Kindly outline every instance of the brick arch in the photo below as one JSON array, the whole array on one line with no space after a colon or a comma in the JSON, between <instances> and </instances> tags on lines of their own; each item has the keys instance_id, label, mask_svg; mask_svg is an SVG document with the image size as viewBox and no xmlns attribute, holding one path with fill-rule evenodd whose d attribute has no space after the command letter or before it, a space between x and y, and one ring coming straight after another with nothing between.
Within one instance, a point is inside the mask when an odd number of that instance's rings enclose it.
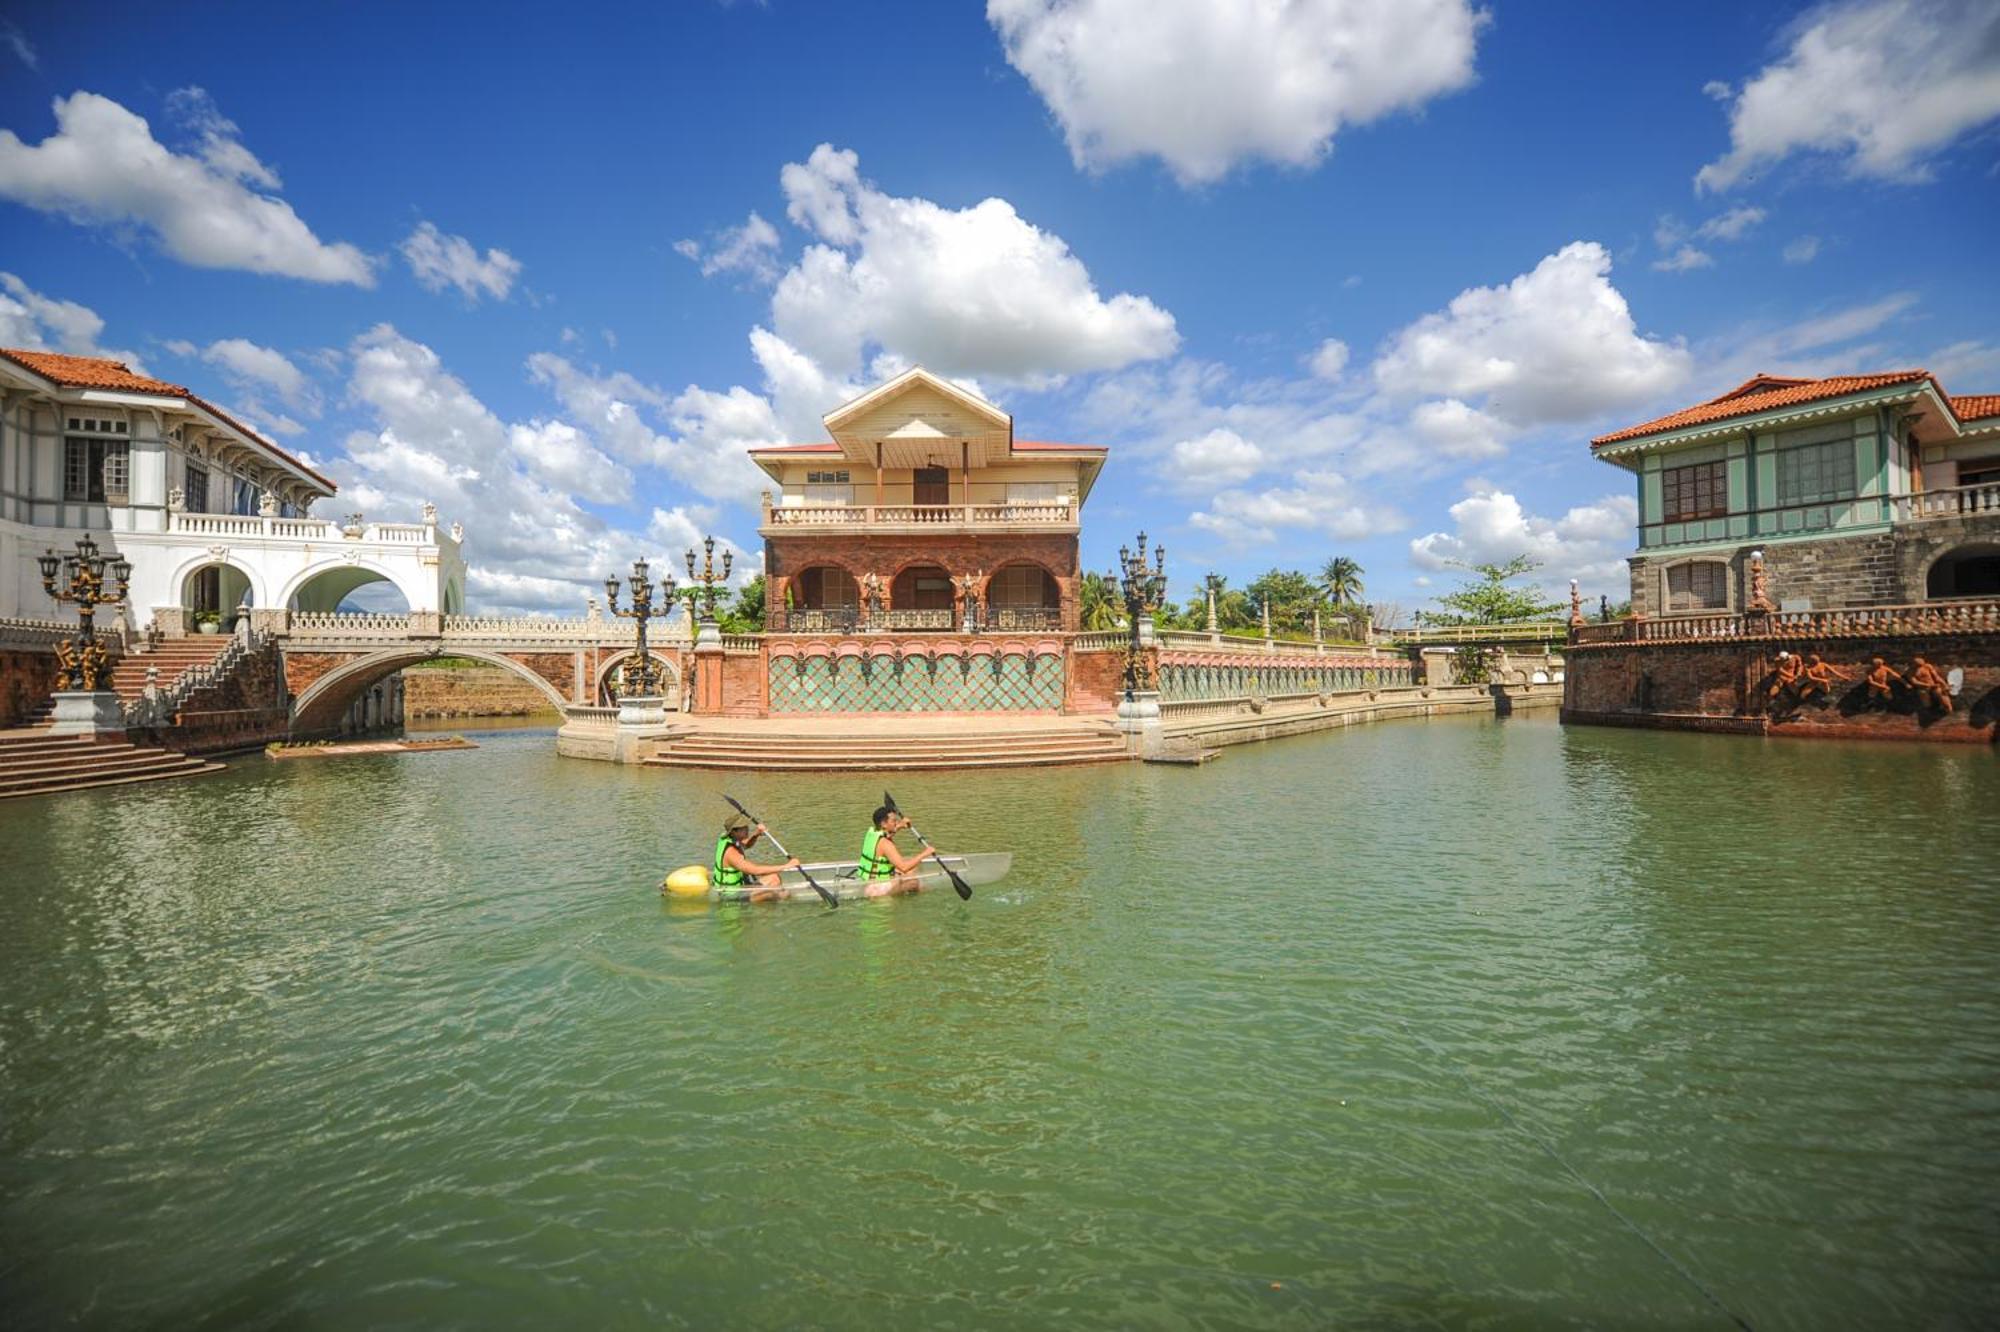
<instances>
[{"instance_id":1,"label":"brick arch","mask_svg":"<svg viewBox=\"0 0 2000 1332\"><path fill-rule=\"evenodd\" d=\"M293 735L312 735L333 731L352 703L376 683L406 666L418 665L439 656L462 657L505 668L536 686L558 712L570 704L558 683L511 656L475 648L439 648L429 645L392 647L365 653L287 653L285 660L286 687L294 693L290 728Z\"/></svg>"},{"instance_id":2,"label":"brick arch","mask_svg":"<svg viewBox=\"0 0 2000 1332\"><path fill-rule=\"evenodd\" d=\"M590 696L593 701L605 699L605 686L627 661L636 656L636 647L621 649L602 658L593 681ZM648 655L660 666L667 685L664 696L670 700L677 699L680 692L680 679L683 667L678 653L667 652L655 645L649 644Z\"/></svg>"},{"instance_id":3,"label":"brick arch","mask_svg":"<svg viewBox=\"0 0 2000 1332\"><path fill-rule=\"evenodd\" d=\"M1949 599L1953 596L1973 594L1947 594L1933 593L1930 589L1931 578L1938 565L1946 561L1965 558L1984 559L2000 556L2000 541L1973 539L1939 544L1923 560L1911 585L1907 590L1912 600L1930 600L1941 597Z\"/></svg>"}]
</instances>

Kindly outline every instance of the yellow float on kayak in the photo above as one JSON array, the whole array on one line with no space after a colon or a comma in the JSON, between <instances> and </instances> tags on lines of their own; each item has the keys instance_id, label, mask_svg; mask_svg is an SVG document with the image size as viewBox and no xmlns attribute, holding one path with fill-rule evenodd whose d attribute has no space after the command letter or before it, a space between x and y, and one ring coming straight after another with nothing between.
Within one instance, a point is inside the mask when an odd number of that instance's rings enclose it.
<instances>
[{"instance_id":1,"label":"yellow float on kayak","mask_svg":"<svg viewBox=\"0 0 2000 1332\"><path fill-rule=\"evenodd\" d=\"M661 888L667 895L687 897L705 896L711 887L708 869L699 865L687 865L672 872L662 881Z\"/></svg>"}]
</instances>

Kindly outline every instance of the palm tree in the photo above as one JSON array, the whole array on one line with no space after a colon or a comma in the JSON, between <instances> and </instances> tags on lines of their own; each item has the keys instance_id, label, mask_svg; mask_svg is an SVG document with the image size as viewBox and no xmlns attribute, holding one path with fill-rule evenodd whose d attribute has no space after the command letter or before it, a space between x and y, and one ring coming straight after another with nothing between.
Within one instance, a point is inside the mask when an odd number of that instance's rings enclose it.
<instances>
[{"instance_id":1,"label":"palm tree","mask_svg":"<svg viewBox=\"0 0 2000 1332\"><path fill-rule=\"evenodd\" d=\"M1082 630L1088 632L1110 631L1118 628L1122 619L1122 605L1116 588L1108 577L1094 572L1085 572L1081 579L1078 598L1079 616Z\"/></svg>"},{"instance_id":2,"label":"palm tree","mask_svg":"<svg viewBox=\"0 0 2000 1332\"><path fill-rule=\"evenodd\" d=\"M1357 604L1363 593L1363 568L1354 559L1344 556L1337 556L1328 560L1320 574L1321 585L1335 608L1343 608Z\"/></svg>"}]
</instances>

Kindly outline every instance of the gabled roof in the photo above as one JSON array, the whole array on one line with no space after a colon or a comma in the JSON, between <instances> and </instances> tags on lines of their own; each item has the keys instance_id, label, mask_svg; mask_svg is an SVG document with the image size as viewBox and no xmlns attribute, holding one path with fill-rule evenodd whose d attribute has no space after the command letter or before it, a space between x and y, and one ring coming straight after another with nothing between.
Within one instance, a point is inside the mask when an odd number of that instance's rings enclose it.
<instances>
[{"instance_id":1,"label":"gabled roof","mask_svg":"<svg viewBox=\"0 0 2000 1332\"><path fill-rule=\"evenodd\" d=\"M334 482L185 386L136 374L124 363L106 358L86 357L16 348L0 348L0 358L19 366L57 387L101 390L182 399L265 450L291 468L323 485L330 496L338 489Z\"/></svg>"},{"instance_id":2,"label":"gabled roof","mask_svg":"<svg viewBox=\"0 0 2000 1332\"><path fill-rule=\"evenodd\" d=\"M1645 423L1593 438L1592 447L1683 429L1692 426L1725 420L1901 384L1929 382L1942 400L1946 396L1927 370L1914 369L1871 374L1804 379L1759 375L1720 396Z\"/></svg>"}]
</instances>

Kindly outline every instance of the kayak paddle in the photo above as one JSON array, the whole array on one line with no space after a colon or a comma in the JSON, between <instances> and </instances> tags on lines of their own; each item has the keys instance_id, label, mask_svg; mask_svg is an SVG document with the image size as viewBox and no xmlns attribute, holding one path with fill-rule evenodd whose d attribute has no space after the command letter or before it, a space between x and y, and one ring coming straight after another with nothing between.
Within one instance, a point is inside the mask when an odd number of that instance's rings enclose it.
<instances>
[{"instance_id":1,"label":"kayak paddle","mask_svg":"<svg viewBox=\"0 0 2000 1332\"><path fill-rule=\"evenodd\" d=\"M937 856L937 862L945 871L962 900L969 900L972 895L971 886L964 881L957 872L948 865L941 856ZM893 813L902 814L890 793L884 790L884 803ZM911 823L909 828L923 846L935 850L921 832Z\"/></svg>"},{"instance_id":2,"label":"kayak paddle","mask_svg":"<svg viewBox=\"0 0 2000 1332\"><path fill-rule=\"evenodd\" d=\"M776 836L742 805L732 797L725 794L723 798L744 817L750 820L753 825L764 828L764 834L768 836L779 853L790 860L790 854ZM798 871L825 901L830 908L838 908L839 900L814 879L810 872L801 865Z\"/></svg>"}]
</instances>

